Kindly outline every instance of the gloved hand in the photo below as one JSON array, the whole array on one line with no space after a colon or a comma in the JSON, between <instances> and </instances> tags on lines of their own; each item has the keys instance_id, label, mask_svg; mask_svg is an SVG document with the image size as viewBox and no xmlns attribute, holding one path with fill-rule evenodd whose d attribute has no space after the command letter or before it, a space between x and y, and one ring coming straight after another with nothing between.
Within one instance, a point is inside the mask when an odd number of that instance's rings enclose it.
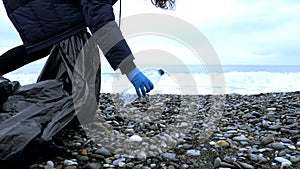
<instances>
[{"instance_id":1,"label":"gloved hand","mask_svg":"<svg viewBox=\"0 0 300 169\"><path fill-rule=\"evenodd\" d=\"M135 68L127 74L128 79L129 79L135 88L136 92L139 97L141 97L141 91L143 96L146 96L146 93L150 92L154 87L153 83L140 71L136 68Z\"/></svg>"},{"instance_id":2,"label":"gloved hand","mask_svg":"<svg viewBox=\"0 0 300 169\"><path fill-rule=\"evenodd\" d=\"M131 82L134 86L136 90L137 95L140 97L141 97L141 95L140 91L141 91L143 96L146 96L146 93L150 92L153 88L154 86L150 80L141 72L139 72L139 73L135 75Z\"/></svg>"}]
</instances>

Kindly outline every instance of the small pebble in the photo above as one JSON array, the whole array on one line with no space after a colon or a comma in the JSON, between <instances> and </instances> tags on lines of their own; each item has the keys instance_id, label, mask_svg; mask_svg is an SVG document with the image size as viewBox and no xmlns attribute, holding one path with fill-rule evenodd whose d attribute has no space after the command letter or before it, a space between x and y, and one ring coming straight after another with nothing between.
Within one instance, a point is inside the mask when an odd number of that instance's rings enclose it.
<instances>
[{"instance_id":1,"label":"small pebble","mask_svg":"<svg viewBox=\"0 0 300 169\"><path fill-rule=\"evenodd\" d=\"M104 148L100 148L102 149L97 149L94 153L105 156L105 157L112 156L112 153L108 150Z\"/></svg>"},{"instance_id":2,"label":"small pebble","mask_svg":"<svg viewBox=\"0 0 300 169\"><path fill-rule=\"evenodd\" d=\"M199 156L200 155L200 151L198 150L188 150L186 153L187 155L192 156Z\"/></svg>"},{"instance_id":3,"label":"small pebble","mask_svg":"<svg viewBox=\"0 0 300 169\"><path fill-rule=\"evenodd\" d=\"M141 137L137 135L134 135L130 137L129 140L133 142L141 142L143 140L142 137Z\"/></svg>"},{"instance_id":4,"label":"small pebble","mask_svg":"<svg viewBox=\"0 0 300 169\"><path fill-rule=\"evenodd\" d=\"M64 163L64 165L68 166L77 165L78 165L78 163L74 161L70 160L65 160Z\"/></svg>"}]
</instances>

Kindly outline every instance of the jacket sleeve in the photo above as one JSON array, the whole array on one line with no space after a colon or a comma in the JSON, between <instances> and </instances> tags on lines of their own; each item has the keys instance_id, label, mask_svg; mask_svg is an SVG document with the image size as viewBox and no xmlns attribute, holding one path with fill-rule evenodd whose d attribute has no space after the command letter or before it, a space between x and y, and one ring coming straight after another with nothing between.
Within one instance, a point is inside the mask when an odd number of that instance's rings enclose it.
<instances>
[{"instance_id":1,"label":"jacket sleeve","mask_svg":"<svg viewBox=\"0 0 300 169\"><path fill-rule=\"evenodd\" d=\"M93 35L94 40L95 40L104 54L113 69L115 70L119 68L123 74L135 68L133 61L134 58L130 49L119 28L115 21L115 17L113 11L112 4L112 0L80 0L84 17L86 23ZM113 0L114 3L117 2Z\"/></svg>"}]
</instances>

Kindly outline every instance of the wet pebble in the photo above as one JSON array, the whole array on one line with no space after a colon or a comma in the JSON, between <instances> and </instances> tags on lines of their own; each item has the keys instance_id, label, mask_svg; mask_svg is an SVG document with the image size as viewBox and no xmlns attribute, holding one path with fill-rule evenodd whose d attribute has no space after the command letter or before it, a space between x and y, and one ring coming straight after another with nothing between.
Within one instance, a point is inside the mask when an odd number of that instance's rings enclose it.
<instances>
[{"instance_id":1,"label":"wet pebble","mask_svg":"<svg viewBox=\"0 0 300 169\"><path fill-rule=\"evenodd\" d=\"M193 150L188 150L186 153L187 155L192 156L199 156L200 155L200 151L199 150L195 150L191 149Z\"/></svg>"},{"instance_id":2,"label":"wet pebble","mask_svg":"<svg viewBox=\"0 0 300 169\"><path fill-rule=\"evenodd\" d=\"M86 164L83 168L84 169L100 169L101 168L101 164L99 163L90 163Z\"/></svg>"},{"instance_id":3,"label":"wet pebble","mask_svg":"<svg viewBox=\"0 0 300 169\"><path fill-rule=\"evenodd\" d=\"M112 156L112 153L108 150L104 148L100 148L102 149L98 149L93 153L97 154L105 156L105 157Z\"/></svg>"},{"instance_id":4,"label":"wet pebble","mask_svg":"<svg viewBox=\"0 0 300 169\"><path fill-rule=\"evenodd\" d=\"M270 146L271 147L277 150L285 149L287 147L281 142L274 142L276 143L271 143Z\"/></svg>"},{"instance_id":5,"label":"wet pebble","mask_svg":"<svg viewBox=\"0 0 300 169\"><path fill-rule=\"evenodd\" d=\"M143 140L142 137L141 137L137 135L134 135L130 137L129 140L133 142L141 142Z\"/></svg>"},{"instance_id":6,"label":"wet pebble","mask_svg":"<svg viewBox=\"0 0 300 169\"><path fill-rule=\"evenodd\" d=\"M71 160L64 160L63 164L67 166L77 165L79 164L75 161Z\"/></svg>"},{"instance_id":7,"label":"wet pebble","mask_svg":"<svg viewBox=\"0 0 300 169\"><path fill-rule=\"evenodd\" d=\"M243 136L235 136L237 137L233 137L232 140L237 141L241 141L239 142L243 141L247 141L246 142L250 141L247 137Z\"/></svg>"},{"instance_id":8,"label":"wet pebble","mask_svg":"<svg viewBox=\"0 0 300 169\"><path fill-rule=\"evenodd\" d=\"M291 161L288 160L282 157L276 157L275 160L281 163L281 169L285 168L283 167L288 167L292 165Z\"/></svg>"},{"instance_id":9,"label":"wet pebble","mask_svg":"<svg viewBox=\"0 0 300 169\"><path fill-rule=\"evenodd\" d=\"M176 154L172 153L164 153L160 156L162 156L162 158L169 160L176 160Z\"/></svg>"}]
</instances>

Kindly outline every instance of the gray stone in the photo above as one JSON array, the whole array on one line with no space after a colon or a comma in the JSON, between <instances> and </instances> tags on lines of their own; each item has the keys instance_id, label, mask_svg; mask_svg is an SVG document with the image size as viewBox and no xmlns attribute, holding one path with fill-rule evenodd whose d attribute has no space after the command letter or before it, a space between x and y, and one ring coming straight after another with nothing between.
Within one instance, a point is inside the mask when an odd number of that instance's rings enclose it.
<instances>
[{"instance_id":1,"label":"gray stone","mask_svg":"<svg viewBox=\"0 0 300 169\"><path fill-rule=\"evenodd\" d=\"M185 143L181 146L185 149L189 149L193 147L193 145Z\"/></svg>"},{"instance_id":2,"label":"gray stone","mask_svg":"<svg viewBox=\"0 0 300 169\"><path fill-rule=\"evenodd\" d=\"M261 142L262 145L266 145L272 142L273 142L274 139L271 137L264 137Z\"/></svg>"},{"instance_id":3,"label":"gray stone","mask_svg":"<svg viewBox=\"0 0 300 169\"><path fill-rule=\"evenodd\" d=\"M290 166L292 164L289 160L282 157L276 157L275 160L281 163L285 163L283 162L287 163L290 163Z\"/></svg>"},{"instance_id":4,"label":"gray stone","mask_svg":"<svg viewBox=\"0 0 300 169\"><path fill-rule=\"evenodd\" d=\"M97 149L94 153L105 156L106 157L112 156L112 153L108 150L104 148L100 148L102 149Z\"/></svg>"},{"instance_id":5,"label":"gray stone","mask_svg":"<svg viewBox=\"0 0 300 169\"><path fill-rule=\"evenodd\" d=\"M300 158L295 156L291 156L290 159L291 162L296 163L300 161Z\"/></svg>"},{"instance_id":6,"label":"gray stone","mask_svg":"<svg viewBox=\"0 0 300 169\"><path fill-rule=\"evenodd\" d=\"M134 163L130 162L126 164L126 167L131 168L135 167L134 166Z\"/></svg>"},{"instance_id":7,"label":"gray stone","mask_svg":"<svg viewBox=\"0 0 300 169\"><path fill-rule=\"evenodd\" d=\"M299 130L289 130L289 133L292 134L299 134Z\"/></svg>"},{"instance_id":8,"label":"gray stone","mask_svg":"<svg viewBox=\"0 0 300 169\"><path fill-rule=\"evenodd\" d=\"M259 151L256 147L252 147L251 150L252 153L258 153Z\"/></svg>"},{"instance_id":9,"label":"gray stone","mask_svg":"<svg viewBox=\"0 0 300 169\"><path fill-rule=\"evenodd\" d=\"M94 158L102 160L106 159L105 158L103 155L97 154L91 154L91 157Z\"/></svg>"},{"instance_id":10,"label":"gray stone","mask_svg":"<svg viewBox=\"0 0 300 169\"><path fill-rule=\"evenodd\" d=\"M176 154L172 153L164 153L160 156L162 156L162 158L169 160L175 160L176 158Z\"/></svg>"},{"instance_id":11,"label":"gray stone","mask_svg":"<svg viewBox=\"0 0 300 169\"><path fill-rule=\"evenodd\" d=\"M182 168L186 169L190 167L189 166L188 164L182 164Z\"/></svg>"},{"instance_id":12,"label":"gray stone","mask_svg":"<svg viewBox=\"0 0 300 169\"><path fill-rule=\"evenodd\" d=\"M77 169L79 167L75 166L69 166L65 167L65 169Z\"/></svg>"},{"instance_id":13,"label":"gray stone","mask_svg":"<svg viewBox=\"0 0 300 169\"><path fill-rule=\"evenodd\" d=\"M143 165L144 164L138 164L134 166L133 169L142 169Z\"/></svg>"},{"instance_id":14,"label":"gray stone","mask_svg":"<svg viewBox=\"0 0 300 169\"><path fill-rule=\"evenodd\" d=\"M251 160L255 162L259 161L258 160L258 155L254 154L249 154L250 161Z\"/></svg>"},{"instance_id":15,"label":"gray stone","mask_svg":"<svg viewBox=\"0 0 300 169\"><path fill-rule=\"evenodd\" d=\"M237 160L236 157L226 156L225 155L224 160L225 162L232 163L236 161Z\"/></svg>"},{"instance_id":16,"label":"gray stone","mask_svg":"<svg viewBox=\"0 0 300 169\"><path fill-rule=\"evenodd\" d=\"M244 146L250 144L246 141L241 141L240 144Z\"/></svg>"},{"instance_id":17,"label":"gray stone","mask_svg":"<svg viewBox=\"0 0 300 169\"><path fill-rule=\"evenodd\" d=\"M221 165L222 160L218 157L214 160L214 168L220 167Z\"/></svg>"},{"instance_id":18,"label":"gray stone","mask_svg":"<svg viewBox=\"0 0 300 169\"><path fill-rule=\"evenodd\" d=\"M284 150L283 150L279 152L278 155L279 156L284 156L288 153Z\"/></svg>"},{"instance_id":19,"label":"gray stone","mask_svg":"<svg viewBox=\"0 0 300 169\"><path fill-rule=\"evenodd\" d=\"M271 125L273 126L269 126L268 129L271 130L277 130L283 127L280 125Z\"/></svg>"},{"instance_id":20,"label":"gray stone","mask_svg":"<svg viewBox=\"0 0 300 169\"><path fill-rule=\"evenodd\" d=\"M155 163L151 163L150 166L150 168L156 168L157 165Z\"/></svg>"},{"instance_id":21,"label":"gray stone","mask_svg":"<svg viewBox=\"0 0 300 169\"><path fill-rule=\"evenodd\" d=\"M234 168L234 165L230 164L226 162L221 162L221 166L224 167Z\"/></svg>"},{"instance_id":22,"label":"gray stone","mask_svg":"<svg viewBox=\"0 0 300 169\"><path fill-rule=\"evenodd\" d=\"M33 164L28 168L31 169L35 169L39 167L39 165L37 164Z\"/></svg>"},{"instance_id":23,"label":"gray stone","mask_svg":"<svg viewBox=\"0 0 300 169\"><path fill-rule=\"evenodd\" d=\"M276 143L271 143L270 146L275 149L278 150L285 149L286 148L284 144L281 142L274 142Z\"/></svg>"},{"instance_id":24,"label":"gray stone","mask_svg":"<svg viewBox=\"0 0 300 169\"><path fill-rule=\"evenodd\" d=\"M232 138L232 140L237 141L245 141L249 142L250 141L247 137L243 136L236 136Z\"/></svg>"},{"instance_id":25,"label":"gray stone","mask_svg":"<svg viewBox=\"0 0 300 169\"><path fill-rule=\"evenodd\" d=\"M79 156L76 158L80 161L84 161L82 162L87 161L89 160L89 157L87 156Z\"/></svg>"},{"instance_id":26,"label":"gray stone","mask_svg":"<svg viewBox=\"0 0 300 169\"><path fill-rule=\"evenodd\" d=\"M268 162L268 160L264 157L262 155L258 155L258 163L260 164L264 164Z\"/></svg>"},{"instance_id":27,"label":"gray stone","mask_svg":"<svg viewBox=\"0 0 300 169\"><path fill-rule=\"evenodd\" d=\"M251 165L243 162L239 162L237 163L245 169L255 169L254 166Z\"/></svg>"},{"instance_id":28,"label":"gray stone","mask_svg":"<svg viewBox=\"0 0 300 169\"><path fill-rule=\"evenodd\" d=\"M292 162L282 157L276 157L275 160L281 163L281 168L279 169L285 169L283 168L288 167L292 165Z\"/></svg>"},{"instance_id":29,"label":"gray stone","mask_svg":"<svg viewBox=\"0 0 300 169\"><path fill-rule=\"evenodd\" d=\"M292 141L290 139L286 138L281 138L281 142L286 143L292 143Z\"/></svg>"},{"instance_id":30,"label":"gray stone","mask_svg":"<svg viewBox=\"0 0 300 169\"><path fill-rule=\"evenodd\" d=\"M99 163L90 163L86 164L83 168L84 169L100 169L101 168L101 164Z\"/></svg>"},{"instance_id":31,"label":"gray stone","mask_svg":"<svg viewBox=\"0 0 300 169\"><path fill-rule=\"evenodd\" d=\"M151 168L147 166L143 166L142 169L151 169Z\"/></svg>"},{"instance_id":32,"label":"gray stone","mask_svg":"<svg viewBox=\"0 0 300 169\"><path fill-rule=\"evenodd\" d=\"M199 156L200 155L200 151L198 150L190 149L192 150L188 150L186 153L187 155L192 156Z\"/></svg>"}]
</instances>

